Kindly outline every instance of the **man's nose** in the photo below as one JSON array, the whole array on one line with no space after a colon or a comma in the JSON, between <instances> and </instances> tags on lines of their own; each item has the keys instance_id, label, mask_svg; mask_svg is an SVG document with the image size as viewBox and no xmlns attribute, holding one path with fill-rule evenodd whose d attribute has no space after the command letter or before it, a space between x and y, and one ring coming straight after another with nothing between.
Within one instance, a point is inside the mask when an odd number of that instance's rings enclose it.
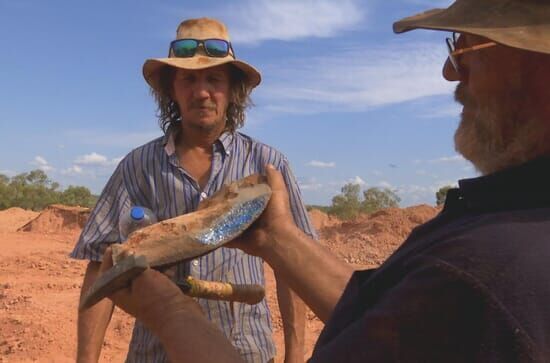
<instances>
[{"instance_id":1,"label":"man's nose","mask_svg":"<svg viewBox=\"0 0 550 363\"><path fill-rule=\"evenodd\" d=\"M452 64L449 58L448 57L443 67L442 73L444 78L449 81L460 81L460 75L456 70Z\"/></svg>"},{"instance_id":2,"label":"man's nose","mask_svg":"<svg viewBox=\"0 0 550 363\"><path fill-rule=\"evenodd\" d=\"M205 98L209 97L210 91L210 87L209 83L204 80L198 80L194 85L193 89L195 96L201 98Z\"/></svg>"}]
</instances>

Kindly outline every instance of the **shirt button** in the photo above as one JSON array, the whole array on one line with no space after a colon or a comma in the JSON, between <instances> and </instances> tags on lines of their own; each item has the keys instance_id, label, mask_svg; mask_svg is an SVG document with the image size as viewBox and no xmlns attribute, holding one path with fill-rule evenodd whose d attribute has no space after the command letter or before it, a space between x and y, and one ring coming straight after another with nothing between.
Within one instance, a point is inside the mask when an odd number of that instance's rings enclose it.
<instances>
[{"instance_id":1,"label":"shirt button","mask_svg":"<svg viewBox=\"0 0 550 363\"><path fill-rule=\"evenodd\" d=\"M228 157L230 155L230 151L226 151L225 153Z\"/></svg>"},{"instance_id":2,"label":"shirt button","mask_svg":"<svg viewBox=\"0 0 550 363\"><path fill-rule=\"evenodd\" d=\"M192 263L195 267L199 265L199 261L196 259L192 261Z\"/></svg>"},{"instance_id":3,"label":"shirt button","mask_svg":"<svg viewBox=\"0 0 550 363\"><path fill-rule=\"evenodd\" d=\"M200 194L200 199L202 200L207 198L208 197L207 193L203 192Z\"/></svg>"}]
</instances>

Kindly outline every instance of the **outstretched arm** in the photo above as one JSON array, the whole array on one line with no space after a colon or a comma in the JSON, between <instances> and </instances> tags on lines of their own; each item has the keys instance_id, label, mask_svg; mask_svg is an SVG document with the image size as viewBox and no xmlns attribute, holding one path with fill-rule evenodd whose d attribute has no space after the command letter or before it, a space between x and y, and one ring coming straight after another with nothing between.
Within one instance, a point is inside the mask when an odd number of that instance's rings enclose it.
<instances>
[{"instance_id":1,"label":"outstretched arm","mask_svg":"<svg viewBox=\"0 0 550 363\"><path fill-rule=\"evenodd\" d=\"M327 321L341 296L353 272L353 268L336 257L304 233L295 224L289 206L289 198L282 175L272 165L266 167L268 182L273 192L269 205L259 221L237 241L231 243L230 246L239 248L248 253L263 258L273 269L276 275L286 281L289 285L304 301L323 322Z\"/></svg>"},{"instance_id":2,"label":"outstretched arm","mask_svg":"<svg viewBox=\"0 0 550 363\"><path fill-rule=\"evenodd\" d=\"M115 293L110 297L116 305L139 320L158 337L166 351L169 361L174 362L190 361L198 363L217 362L239 363L243 362L239 354L219 329L204 316L200 307L192 298L185 296L175 284L166 275L151 269L147 269L132 281L131 286ZM102 273L112 266L112 257L110 247L105 252L104 261L100 269Z\"/></svg>"}]
</instances>

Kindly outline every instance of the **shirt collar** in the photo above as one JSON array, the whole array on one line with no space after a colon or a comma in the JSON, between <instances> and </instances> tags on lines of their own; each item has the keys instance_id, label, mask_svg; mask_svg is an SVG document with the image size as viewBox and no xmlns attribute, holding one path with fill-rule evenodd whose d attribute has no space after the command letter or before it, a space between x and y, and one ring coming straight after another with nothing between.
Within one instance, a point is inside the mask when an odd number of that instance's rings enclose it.
<instances>
[{"instance_id":1,"label":"shirt collar","mask_svg":"<svg viewBox=\"0 0 550 363\"><path fill-rule=\"evenodd\" d=\"M542 207L550 207L550 157L542 157L499 172L476 178L460 180L458 189L450 190L445 205L445 209L452 208L458 203L469 209L495 210Z\"/></svg>"},{"instance_id":2,"label":"shirt collar","mask_svg":"<svg viewBox=\"0 0 550 363\"><path fill-rule=\"evenodd\" d=\"M214 150L219 150L228 155L229 155L232 149L234 137L235 137L234 133L227 130L220 135L214 144ZM175 154L176 150L175 143L175 139L179 131L176 125L168 129L165 134L163 138L163 143L165 152L169 156Z\"/></svg>"}]
</instances>

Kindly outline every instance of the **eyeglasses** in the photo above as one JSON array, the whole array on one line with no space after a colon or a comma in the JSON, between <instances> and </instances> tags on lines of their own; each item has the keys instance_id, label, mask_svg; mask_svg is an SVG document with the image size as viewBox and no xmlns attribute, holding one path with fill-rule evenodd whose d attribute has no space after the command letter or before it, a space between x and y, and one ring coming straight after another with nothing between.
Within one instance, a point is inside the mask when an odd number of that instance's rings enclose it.
<instances>
[{"instance_id":1,"label":"eyeglasses","mask_svg":"<svg viewBox=\"0 0 550 363\"><path fill-rule=\"evenodd\" d=\"M459 73L460 68L458 63L457 56L465 53L495 46L498 44L494 42L488 42L480 44L477 44L473 46L465 48L457 48L457 42L460 37L457 33L453 33L451 38L446 38L446 42L448 49L449 55L449 59L455 71Z\"/></svg>"},{"instance_id":2,"label":"eyeglasses","mask_svg":"<svg viewBox=\"0 0 550 363\"><path fill-rule=\"evenodd\" d=\"M222 39L206 39L202 40L185 38L187 39L179 39L175 40L170 43L169 56L172 54L176 57L193 57L196 53L200 45L206 54L211 57L225 57L231 54L235 59L235 54L230 42Z\"/></svg>"}]
</instances>

